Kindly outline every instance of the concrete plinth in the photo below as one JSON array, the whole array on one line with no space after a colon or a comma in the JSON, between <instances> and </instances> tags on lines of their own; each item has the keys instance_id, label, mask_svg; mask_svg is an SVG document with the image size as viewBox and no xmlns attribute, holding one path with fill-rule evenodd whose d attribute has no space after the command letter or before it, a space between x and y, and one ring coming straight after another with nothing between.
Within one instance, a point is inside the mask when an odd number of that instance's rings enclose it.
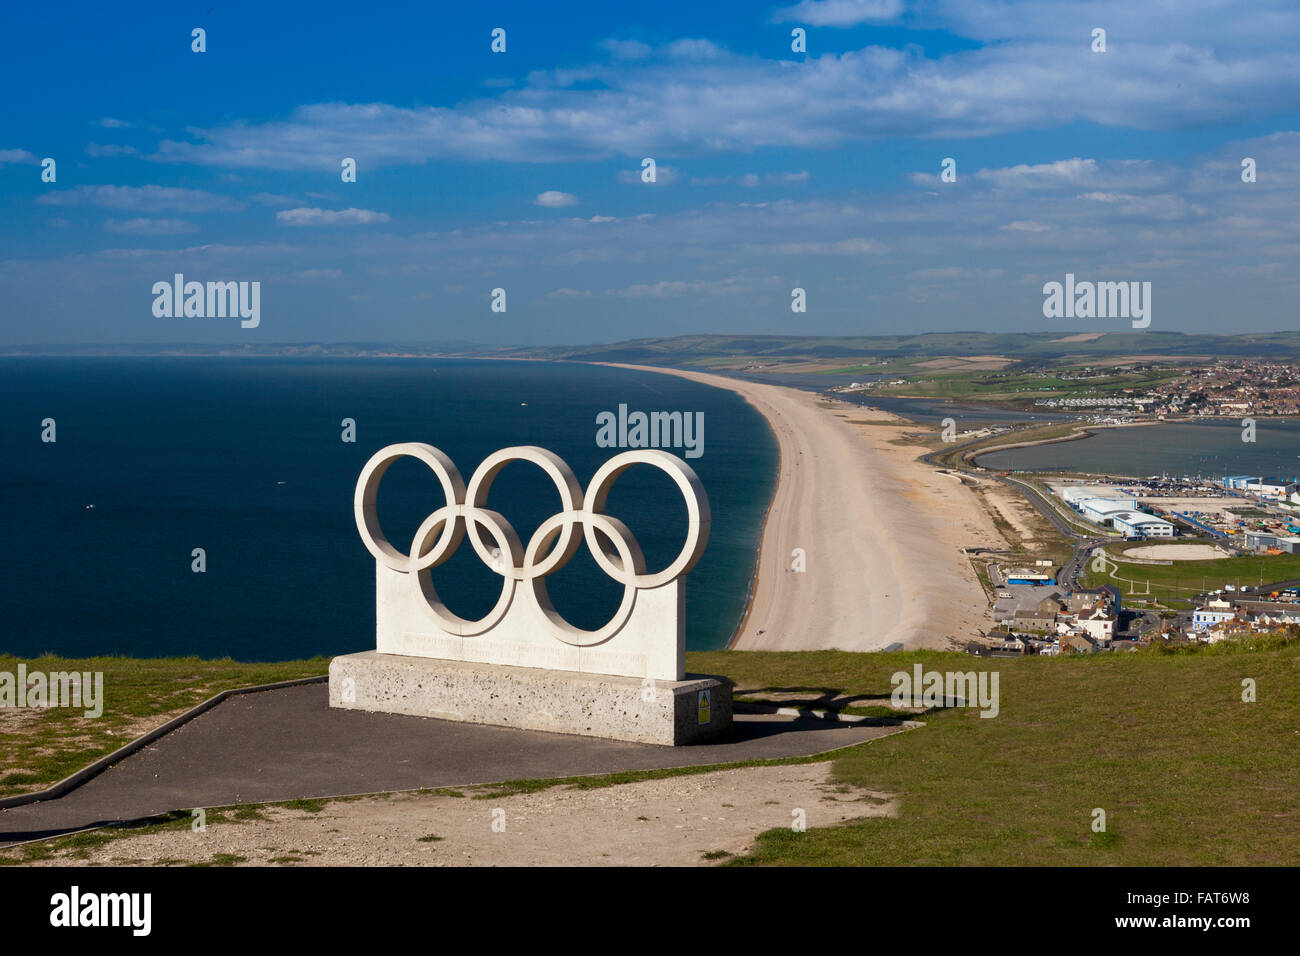
<instances>
[{"instance_id":1,"label":"concrete plinth","mask_svg":"<svg viewBox=\"0 0 1300 956\"><path fill-rule=\"evenodd\" d=\"M689 674L681 682L406 656L369 651L333 658L329 671L330 707L401 714L641 742L678 745L717 738L729 732L732 722L732 683L725 678Z\"/></svg>"}]
</instances>

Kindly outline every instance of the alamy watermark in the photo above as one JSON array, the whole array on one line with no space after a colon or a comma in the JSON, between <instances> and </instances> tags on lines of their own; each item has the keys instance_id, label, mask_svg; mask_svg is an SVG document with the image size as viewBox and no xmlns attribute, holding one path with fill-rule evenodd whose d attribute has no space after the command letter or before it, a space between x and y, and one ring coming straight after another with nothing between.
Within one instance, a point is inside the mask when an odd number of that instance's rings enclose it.
<instances>
[{"instance_id":1,"label":"alamy watermark","mask_svg":"<svg viewBox=\"0 0 1300 956\"><path fill-rule=\"evenodd\" d=\"M49 921L51 926L57 928L93 927L98 928L129 928L136 937L150 936L151 926L152 894L148 892L94 893L81 891L78 885L72 885L67 893L56 893L50 899L51 910Z\"/></svg>"},{"instance_id":2,"label":"alamy watermark","mask_svg":"<svg viewBox=\"0 0 1300 956\"><path fill-rule=\"evenodd\" d=\"M891 684L894 688L891 697L891 705L896 708L913 706L928 707L966 707L977 706L981 711L980 718L994 718L1000 711L999 692L999 671L951 672L924 671L920 663L914 665L912 675L905 671L895 672L891 677Z\"/></svg>"},{"instance_id":3,"label":"alamy watermark","mask_svg":"<svg viewBox=\"0 0 1300 956\"><path fill-rule=\"evenodd\" d=\"M242 328L256 328L260 323L260 281L212 282L185 281L183 274L176 273L173 282L161 281L152 284L152 294L156 297L153 306L153 316L160 318L211 318L240 317Z\"/></svg>"},{"instance_id":4,"label":"alamy watermark","mask_svg":"<svg viewBox=\"0 0 1300 956\"><path fill-rule=\"evenodd\" d=\"M1045 283L1042 290L1044 296L1043 315L1048 318L1129 318L1133 328L1147 328L1151 321L1151 281L1109 282L1075 281L1074 273L1067 273L1064 284L1054 281Z\"/></svg>"},{"instance_id":5,"label":"alamy watermark","mask_svg":"<svg viewBox=\"0 0 1300 956\"><path fill-rule=\"evenodd\" d=\"M596 415L596 445L603 448L685 448L684 458L702 457L704 444L704 412L651 412L633 411L629 415L626 404L619 404L617 413L603 410Z\"/></svg>"},{"instance_id":6,"label":"alamy watermark","mask_svg":"<svg viewBox=\"0 0 1300 956\"><path fill-rule=\"evenodd\" d=\"M28 671L26 664L20 663L16 672L0 671L0 708L82 708L86 718L99 718L103 712L103 672L56 672Z\"/></svg>"}]
</instances>

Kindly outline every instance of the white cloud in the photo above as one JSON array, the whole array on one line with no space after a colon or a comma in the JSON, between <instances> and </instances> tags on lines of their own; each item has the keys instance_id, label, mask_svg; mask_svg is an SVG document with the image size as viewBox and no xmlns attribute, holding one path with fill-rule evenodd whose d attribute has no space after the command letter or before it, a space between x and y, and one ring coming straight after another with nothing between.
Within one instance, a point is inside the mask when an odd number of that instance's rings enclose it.
<instances>
[{"instance_id":1,"label":"white cloud","mask_svg":"<svg viewBox=\"0 0 1300 956\"><path fill-rule=\"evenodd\" d=\"M577 204L578 200L576 196L568 193L553 190L549 190L538 194L534 201L536 205L548 208L561 208Z\"/></svg>"},{"instance_id":2,"label":"white cloud","mask_svg":"<svg viewBox=\"0 0 1300 956\"><path fill-rule=\"evenodd\" d=\"M830 242L823 241L779 242L766 247L768 251L779 256L878 255L889 251L885 245L875 240L860 238L847 238ZM750 248L761 254L763 247L751 244Z\"/></svg>"},{"instance_id":3,"label":"white cloud","mask_svg":"<svg viewBox=\"0 0 1300 956\"><path fill-rule=\"evenodd\" d=\"M275 194L264 192L260 192L247 197L252 201L261 205L268 206L292 206L302 201L295 197L286 195Z\"/></svg>"},{"instance_id":4,"label":"white cloud","mask_svg":"<svg viewBox=\"0 0 1300 956\"><path fill-rule=\"evenodd\" d=\"M681 177L681 173L677 168L666 165L656 165L656 180L652 183L642 183L642 169L629 169L619 170L617 174L617 181L624 184L643 185L670 185L679 181Z\"/></svg>"},{"instance_id":5,"label":"white cloud","mask_svg":"<svg viewBox=\"0 0 1300 956\"><path fill-rule=\"evenodd\" d=\"M198 227L189 222L173 219L136 218L127 220L119 220L111 218L104 223L104 230L112 232L131 235L177 235L196 231Z\"/></svg>"},{"instance_id":6,"label":"white cloud","mask_svg":"<svg viewBox=\"0 0 1300 956\"><path fill-rule=\"evenodd\" d=\"M642 60L601 61L586 67L533 71L521 87L448 107L406 107L383 103L321 103L299 106L283 119L260 123L239 121L193 132L190 141L163 140L153 159L232 167L308 169L337 164L337 156L364 152L369 166L417 164L433 159L539 162L591 161L620 156L746 153L764 147L820 149L887 137L956 138L1048 129L1074 123L1158 131L1250 122L1300 109L1300 13L1277 8L1271 17L1247 17L1201 3L1197 11L1223 32L1223 43L1209 39L1204 24L1164 12L1157 29L1121 32L1120 26L1134 19L1114 3L1104 5L1115 17L1108 54L1091 54L1088 40L1092 20L1045 0L1065 24L1040 35L1010 25L1011 39L990 38L988 45L931 56L918 46L866 48L814 55L805 63L738 54L702 38L679 40L654 49ZM982 33L1031 9L1014 0L971 1L971 12L941 3L944 15Z\"/></svg>"},{"instance_id":7,"label":"white cloud","mask_svg":"<svg viewBox=\"0 0 1300 956\"><path fill-rule=\"evenodd\" d=\"M974 173L974 179L989 182L997 186L1028 187L1056 186L1065 183L1076 185L1094 180L1097 174L1097 160L1076 158L1035 165L1022 164L1010 167L981 169Z\"/></svg>"},{"instance_id":8,"label":"white cloud","mask_svg":"<svg viewBox=\"0 0 1300 956\"><path fill-rule=\"evenodd\" d=\"M53 192L38 197L37 203L60 206L87 205L130 211L148 212L171 209L192 213L219 211L234 211L244 208L242 204L228 197L202 190L152 185L139 186L89 185Z\"/></svg>"},{"instance_id":9,"label":"white cloud","mask_svg":"<svg viewBox=\"0 0 1300 956\"><path fill-rule=\"evenodd\" d=\"M804 0L796 5L776 11L772 18L777 22L797 21L815 26L850 27L865 23L888 22L898 19L904 11L902 0Z\"/></svg>"},{"instance_id":10,"label":"white cloud","mask_svg":"<svg viewBox=\"0 0 1300 956\"><path fill-rule=\"evenodd\" d=\"M681 39L668 44L666 51L669 56L680 59L699 60L710 60L715 59L723 55L724 49L710 40L690 38L692 39Z\"/></svg>"},{"instance_id":11,"label":"white cloud","mask_svg":"<svg viewBox=\"0 0 1300 956\"><path fill-rule=\"evenodd\" d=\"M671 298L690 295L732 295L751 291L753 286L742 277L733 276L718 280L662 280L651 284L642 283L634 284L622 289L610 290L609 294L626 298Z\"/></svg>"},{"instance_id":12,"label":"white cloud","mask_svg":"<svg viewBox=\"0 0 1300 956\"><path fill-rule=\"evenodd\" d=\"M643 60L651 55L652 49L649 45L639 41L631 40L623 40L611 38L602 41L600 45L614 57L621 60Z\"/></svg>"},{"instance_id":13,"label":"white cloud","mask_svg":"<svg viewBox=\"0 0 1300 956\"><path fill-rule=\"evenodd\" d=\"M122 128L130 128L133 124L127 121L109 117L105 117L99 121L99 125L104 128L109 128L113 129Z\"/></svg>"},{"instance_id":14,"label":"white cloud","mask_svg":"<svg viewBox=\"0 0 1300 956\"><path fill-rule=\"evenodd\" d=\"M0 165L11 163L34 164L38 162L37 157L33 154L25 150L19 149L8 149L4 150L0 150Z\"/></svg>"},{"instance_id":15,"label":"white cloud","mask_svg":"<svg viewBox=\"0 0 1300 956\"><path fill-rule=\"evenodd\" d=\"M92 142L86 146L86 153L95 158L108 158L139 155L139 151L136 147L128 145L112 144L103 145Z\"/></svg>"},{"instance_id":16,"label":"white cloud","mask_svg":"<svg viewBox=\"0 0 1300 956\"><path fill-rule=\"evenodd\" d=\"M463 305L448 301L445 331L482 310L481 292L508 274L548 320L554 335L572 341L609 338L609 315L618 315L618 338L700 330L790 331L789 289L805 286L815 307L805 319L808 332L888 331L905 314L911 328L1042 328L1041 283L1070 271L1093 278L1142 278L1159 282L1157 323L1188 331L1220 325L1250 300L1252 327L1291 328L1300 272L1300 132L1226 143L1203 156L1134 161L1047 152L1051 139L1043 137L1031 163L980 170L957 149L936 143L928 169L951 151L960 160L960 184L921 189L898 181L876 183L868 193L849 181L824 198L808 199L801 188L685 192L651 216L591 215L602 205L584 193L585 212L526 210L515 221L466 222L454 229L419 221L413 234L394 227L349 231L347 278L298 284L302 293L319 291L332 308L303 309L303 336L322 335L337 308L339 329L354 321L342 284L385 278L382 302L399 302L455 284L472 287ZM219 263L221 273L293 277L339 263L336 231L284 229L301 246L291 251L229 246L230 251L112 250L31 270L37 290L63 274L104 287L177 271L200 273L202 263ZM427 328L427 309L408 328L385 312L383 330L392 337ZM1239 163L1243 155L1259 161L1260 181L1242 184ZM630 162L599 167L599 175L634 166L649 150L636 149ZM7 283L26 269L18 259L0 265ZM727 170L739 178L749 160ZM763 173L764 187L784 174ZM269 222L261 208L248 220ZM1115 153L1114 139L1097 147Z\"/></svg>"},{"instance_id":17,"label":"white cloud","mask_svg":"<svg viewBox=\"0 0 1300 956\"><path fill-rule=\"evenodd\" d=\"M331 210L316 208L301 207L277 212L276 221L283 225L298 226L362 225L387 222L391 219L387 213L355 208L340 210Z\"/></svg>"},{"instance_id":18,"label":"white cloud","mask_svg":"<svg viewBox=\"0 0 1300 956\"><path fill-rule=\"evenodd\" d=\"M917 270L907 274L906 279L913 281L940 281L977 278L982 279L995 279L1003 276L1003 269L974 269L957 266L946 267Z\"/></svg>"},{"instance_id":19,"label":"white cloud","mask_svg":"<svg viewBox=\"0 0 1300 956\"><path fill-rule=\"evenodd\" d=\"M783 172L771 173L760 176L754 173L745 173L738 176L692 177L690 181L691 185L700 186L737 185L747 188L753 188L759 186L761 181L770 184L806 184L810 178L810 174L806 171L798 172Z\"/></svg>"},{"instance_id":20,"label":"white cloud","mask_svg":"<svg viewBox=\"0 0 1300 956\"><path fill-rule=\"evenodd\" d=\"M154 268L153 263L168 261L193 262L242 262L252 266L274 257L303 254L303 247L284 243L259 242L244 244L213 243L179 249L144 248L121 248L100 250L90 255L92 259L117 263L136 261L151 263L150 268Z\"/></svg>"},{"instance_id":21,"label":"white cloud","mask_svg":"<svg viewBox=\"0 0 1300 956\"><path fill-rule=\"evenodd\" d=\"M1166 35L1172 42L1228 50L1257 44L1272 36L1282 43L1284 37L1294 38L1300 27L1300 10L1289 0L1254 0L1247 15L1241 15L1241 8L1223 0L1157 0L1139 4L1126 0L1090 0L1086 5L1073 0L929 0L925 9L927 25L950 30L964 37L982 41L1082 39L1088 44L1092 27L1106 27L1111 52L1142 38Z\"/></svg>"},{"instance_id":22,"label":"white cloud","mask_svg":"<svg viewBox=\"0 0 1300 956\"><path fill-rule=\"evenodd\" d=\"M1173 220L1205 216L1206 210L1204 206L1190 202L1182 197L1171 194L1137 195L1121 193L1095 191L1079 195L1080 199L1101 203L1114 207L1115 214L1131 217L1135 216L1155 220Z\"/></svg>"},{"instance_id":23,"label":"white cloud","mask_svg":"<svg viewBox=\"0 0 1300 956\"><path fill-rule=\"evenodd\" d=\"M886 251L886 247L881 243L874 240L862 238L850 238L834 242L831 247L831 251L837 254L846 255L877 254Z\"/></svg>"}]
</instances>

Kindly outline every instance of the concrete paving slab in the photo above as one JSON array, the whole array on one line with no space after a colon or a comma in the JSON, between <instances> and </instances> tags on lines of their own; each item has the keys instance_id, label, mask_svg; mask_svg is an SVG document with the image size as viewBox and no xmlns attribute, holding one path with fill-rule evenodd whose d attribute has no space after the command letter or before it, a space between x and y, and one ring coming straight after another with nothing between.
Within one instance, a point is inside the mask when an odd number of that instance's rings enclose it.
<instances>
[{"instance_id":1,"label":"concrete paving slab","mask_svg":"<svg viewBox=\"0 0 1300 956\"><path fill-rule=\"evenodd\" d=\"M317 683L231 697L59 798L0 811L0 846L117 822L136 820L175 810L425 788L465 786L531 778L546 778L701 765L818 754L899 732L905 727L886 721L845 722L779 715L736 714L733 734L723 741L677 747L616 741L397 715L329 709L327 684Z\"/></svg>"}]
</instances>

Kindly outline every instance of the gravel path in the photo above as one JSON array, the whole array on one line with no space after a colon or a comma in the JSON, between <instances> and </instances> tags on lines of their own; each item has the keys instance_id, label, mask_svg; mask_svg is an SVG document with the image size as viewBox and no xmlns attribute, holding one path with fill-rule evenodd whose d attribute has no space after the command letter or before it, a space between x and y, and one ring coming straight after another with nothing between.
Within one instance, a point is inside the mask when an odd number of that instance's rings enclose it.
<instances>
[{"instance_id":1,"label":"gravel path","mask_svg":"<svg viewBox=\"0 0 1300 956\"><path fill-rule=\"evenodd\" d=\"M201 833L188 828L123 837L88 851L65 851L33 865L178 865L218 861L237 865L430 865L434 866L529 865L702 865L743 853L763 830L791 826L801 809L808 828L827 826L858 817L894 815L896 804L891 796L830 783L830 761L811 764L747 768L650 780L590 790L555 787L540 792L495 798L411 793L329 802L318 813L283 807L265 807L262 820L211 824Z\"/></svg>"}]
</instances>

